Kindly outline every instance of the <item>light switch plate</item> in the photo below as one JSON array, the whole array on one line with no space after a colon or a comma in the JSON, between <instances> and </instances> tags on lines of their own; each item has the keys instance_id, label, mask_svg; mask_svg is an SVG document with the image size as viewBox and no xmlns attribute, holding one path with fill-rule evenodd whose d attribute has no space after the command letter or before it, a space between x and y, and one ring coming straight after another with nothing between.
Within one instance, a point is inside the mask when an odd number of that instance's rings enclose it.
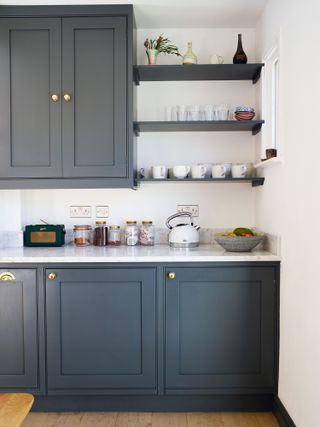
<instances>
[{"instance_id":1,"label":"light switch plate","mask_svg":"<svg viewBox=\"0 0 320 427\"><path fill-rule=\"evenodd\" d=\"M199 205L177 205L177 212L187 212L191 213L193 217L199 217Z\"/></svg>"},{"instance_id":2,"label":"light switch plate","mask_svg":"<svg viewBox=\"0 0 320 427\"><path fill-rule=\"evenodd\" d=\"M109 206L96 206L96 218L108 218L109 216Z\"/></svg>"},{"instance_id":3,"label":"light switch plate","mask_svg":"<svg viewBox=\"0 0 320 427\"><path fill-rule=\"evenodd\" d=\"M70 206L70 218L91 218L92 216L92 211L91 206Z\"/></svg>"}]
</instances>

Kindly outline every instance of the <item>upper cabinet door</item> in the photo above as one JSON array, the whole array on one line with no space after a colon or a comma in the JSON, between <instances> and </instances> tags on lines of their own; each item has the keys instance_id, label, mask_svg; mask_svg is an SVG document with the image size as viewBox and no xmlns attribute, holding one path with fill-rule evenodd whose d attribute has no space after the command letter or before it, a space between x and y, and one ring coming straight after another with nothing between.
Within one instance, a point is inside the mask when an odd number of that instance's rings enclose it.
<instances>
[{"instance_id":1,"label":"upper cabinet door","mask_svg":"<svg viewBox=\"0 0 320 427\"><path fill-rule=\"evenodd\" d=\"M63 18L63 52L62 56L63 94L63 176L68 177L127 177L127 165L127 66L126 17L87 17L85 18Z\"/></svg>"},{"instance_id":2,"label":"upper cabinet door","mask_svg":"<svg viewBox=\"0 0 320 427\"><path fill-rule=\"evenodd\" d=\"M52 177L61 176L61 100L54 102L51 96L55 94L60 96L61 82L61 18L2 18L0 22L0 164L0 177L30 177Z\"/></svg>"}]
</instances>

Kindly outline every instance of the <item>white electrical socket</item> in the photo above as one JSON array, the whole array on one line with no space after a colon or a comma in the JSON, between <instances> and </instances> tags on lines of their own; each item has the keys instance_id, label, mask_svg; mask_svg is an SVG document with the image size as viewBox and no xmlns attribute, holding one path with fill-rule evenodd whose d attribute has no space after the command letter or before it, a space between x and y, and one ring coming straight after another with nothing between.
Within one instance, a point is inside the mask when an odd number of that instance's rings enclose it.
<instances>
[{"instance_id":1,"label":"white electrical socket","mask_svg":"<svg viewBox=\"0 0 320 427\"><path fill-rule=\"evenodd\" d=\"M199 205L177 205L177 212L187 212L191 213L193 217L199 217Z\"/></svg>"},{"instance_id":2,"label":"white electrical socket","mask_svg":"<svg viewBox=\"0 0 320 427\"><path fill-rule=\"evenodd\" d=\"M91 218L92 216L92 211L91 206L70 206L70 218Z\"/></svg>"},{"instance_id":3,"label":"white electrical socket","mask_svg":"<svg viewBox=\"0 0 320 427\"><path fill-rule=\"evenodd\" d=\"M109 206L96 206L96 218L108 218L109 216Z\"/></svg>"}]
</instances>

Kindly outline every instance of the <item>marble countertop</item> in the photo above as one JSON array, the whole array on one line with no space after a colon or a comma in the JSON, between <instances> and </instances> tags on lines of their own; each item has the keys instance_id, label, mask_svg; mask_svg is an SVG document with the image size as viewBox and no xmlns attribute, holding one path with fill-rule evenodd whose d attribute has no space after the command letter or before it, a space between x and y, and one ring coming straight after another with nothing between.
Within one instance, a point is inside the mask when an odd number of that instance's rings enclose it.
<instances>
[{"instance_id":1,"label":"marble countertop","mask_svg":"<svg viewBox=\"0 0 320 427\"><path fill-rule=\"evenodd\" d=\"M263 251L255 251L243 253L237 253L227 252L218 246L214 245L201 245L197 248L189 249L175 249L163 244L150 247L137 246L135 247L122 246L118 247L100 247L90 246L81 248L70 245L58 248L23 248L25 247L0 249L0 263L124 263L141 262L145 263L178 262L230 262L253 261L280 261L280 257L269 252Z\"/></svg>"}]
</instances>

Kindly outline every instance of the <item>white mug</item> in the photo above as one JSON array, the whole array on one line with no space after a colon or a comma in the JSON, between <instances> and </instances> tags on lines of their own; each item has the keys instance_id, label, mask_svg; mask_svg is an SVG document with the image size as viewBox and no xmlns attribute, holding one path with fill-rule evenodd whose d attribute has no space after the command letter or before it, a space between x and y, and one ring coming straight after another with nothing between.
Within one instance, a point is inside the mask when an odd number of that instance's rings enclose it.
<instances>
[{"instance_id":1,"label":"white mug","mask_svg":"<svg viewBox=\"0 0 320 427\"><path fill-rule=\"evenodd\" d=\"M174 166L173 169L173 174L175 178L181 179L186 178L189 172L190 172L190 167L188 166L180 165L178 166Z\"/></svg>"},{"instance_id":2,"label":"white mug","mask_svg":"<svg viewBox=\"0 0 320 427\"><path fill-rule=\"evenodd\" d=\"M222 178L220 179L226 178L227 168L224 164L214 164L212 167L212 178Z\"/></svg>"},{"instance_id":3,"label":"white mug","mask_svg":"<svg viewBox=\"0 0 320 427\"><path fill-rule=\"evenodd\" d=\"M217 54L213 54L210 59L211 64L222 64L224 62L224 58L221 56Z\"/></svg>"},{"instance_id":4,"label":"white mug","mask_svg":"<svg viewBox=\"0 0 320 427\"><path fill-rule=\"evenodd\" d=\"M202 165L193 165L191 169L191 174L192 178L197 179L201 179L205 178L206 173L207 169L206 166Z\"/></svg>"},{"instance_id":5,"label":"white mug","mask_svg":"<svg viewBox=\"0 0 320 427\"><path fill-rule=\"evenodd\" d=\"M231 169L232 173L232 177L235 178L245 178L247 173L247 166L244 164L232 164L232 168Z\"/></svg>"},{"instance_id":6,"label":"white mug","mask_svg":"<svg viewBox=\"0 0 320 427\"><path fill-rule=\"evenodd\" d=\"M155 179L165 179L167 176L167 167L165 166L153 166L152 169L152 177Z\"/></svg>"}]
</instances>

